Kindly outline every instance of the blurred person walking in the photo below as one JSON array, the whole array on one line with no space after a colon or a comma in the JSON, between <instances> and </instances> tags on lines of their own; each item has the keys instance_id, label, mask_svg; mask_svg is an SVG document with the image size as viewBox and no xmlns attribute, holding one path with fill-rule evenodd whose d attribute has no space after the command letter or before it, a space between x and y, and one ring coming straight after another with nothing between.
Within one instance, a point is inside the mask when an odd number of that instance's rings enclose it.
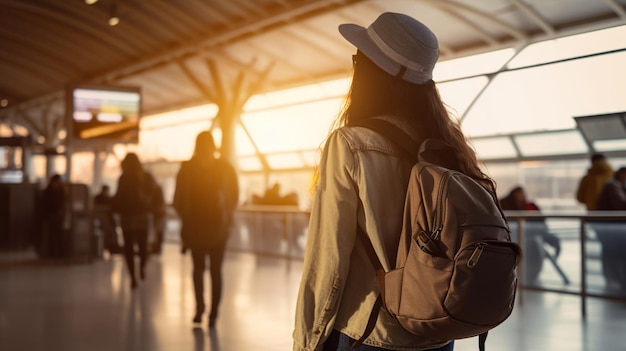
<instances>
[{"instance_id":1,"label":"blurred person walking","mask_svg":"<svg viewBox=\"0 0 626 351\"><path fill-rule=\"evenodd\" d=\"M101 188L101 191L94 198L94 214L98 221L103 236L104 246L111 254L122 252L122 248L118 241L117 232L117 223L114 216L111 204L113 198L111 194L109 185L104 184Z\"/></svg>"},{"instance_id":2,"label":"blurred person walking","mask_svg":"<svg viewBox=\"0 0 626 351\"><path fill-rule=\"evenodd\" d=\"M118 180L117 191L112 200L112 210L119 214L124 243L124 254L131 281L131 288L136 288L138 284L135 268L135 245L137 246L140 260L139 265L139 275L142 280L146 278L146 267L148 256L148 235L150 226L154 189L157 185L151 174L145 171L136 153L128 153L121 163L122 173Z\"/></svg>"},{"instance_id":3,"label":"blurred person walking","mask_svg":"<svg viewBox=\"0 0 626 351\"><path fill-rule=\"evenodd\" d=\"M151 252L160 255L162 251L162 249L167 221L167 205L165 202L164 196L162 188L159 184L156 184L153 195L152 202L153 227L155 236Z\"/></svg>"},{"instance_id":4,"label":"blurred person walking","mask_svg":"<svg viewBox=\"0 0 626 351\"><path fill-rule=\"evenodd\" d=\"M182 162L177 178L173 205L181 219L181 236L184 248L190 249L193 263L193 280L196 304L196 312L192 322L200 324L206 307L204 297L204 274L206 266L206 256L209 255L210 265L211 287L211 302L208 325L211 329L215 325L222 293L222 266L225 249L232 220L233 213L238 201L239 193L237 175L234 169L227 161L216 157L216 147L211 132L206 131L198 134L193 155L190 160Z\"/></svg>"},{"instance_id":5,"label":"blurred person walking","mask_svg":"<svg viewBox=\"0 0 626 351\"><path fill-rule=\"evenodd\" d=\"M50 257L59 258L64 255L65 239L64 231L65 227L66 204L66 197L64 183L62 178L59 174L55 174L49 178L48 184L44 190L43 195L43 208L45 219L45 227L47 232L44 243L47 243L47 253Z\"/></svg>"}]
</instances>

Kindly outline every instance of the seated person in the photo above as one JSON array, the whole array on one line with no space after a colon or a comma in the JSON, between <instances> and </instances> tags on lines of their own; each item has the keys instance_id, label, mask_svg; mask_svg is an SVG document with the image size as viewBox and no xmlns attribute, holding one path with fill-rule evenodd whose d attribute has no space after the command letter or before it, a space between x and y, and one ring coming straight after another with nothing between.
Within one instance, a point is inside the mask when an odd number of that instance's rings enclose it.
<instances>
[{"instance_id":1,"label":"seated person","mask_svg":"<svg viewBox=\"0 0 626 351\"><path fill-rule=\"evenodd\" d=\"M110 187L107 185L103 185L99 194L94 197L94 214L98 222L103 235L104 247L111 253L120 253L122 248L118 240L117 233L117 223L112 210L111 205L112 196L110 192Z\"/></svg>"},{"instance_id":2,"label":"seated person","mask_svg":"<svg viewBox=\"0 0 626 351\"><path fill-rule=\"evenodd\" d=\"M542 218L537 220L525 220L526 229L525 232L523 252L524 262L522 269L524 273L524 283L531 283L536 280L542 267L545 254L543 244L546 243L553 248L555 257L559 255L560 251L560 241L558 237L548 232L548 227ZM524 190L520 185L511 190L507 196L499 201L503 210L524 211L541 211L535 203L528 201ZM511 222L509 223L514 234L517 222ZM519 240L515 236L514 240Z\"/></svg>"},{"instance_id":3,"label":"seated person","mask_svg":"<svg viewBox=\"0 0 626 351\"><path fill-rule=\"evenodd\" d=\"M601 244L602 250L602 269L609 288L613 288L621 290L626 290L626 237L626 224L622 221L603 221L603 223L598 222L594 222L593 225L598 240ZM626 210L626 167L622 167L615 172L613 179L605 183L597 202L597 210L604 211Z\"/></svg>"}]
</instances>

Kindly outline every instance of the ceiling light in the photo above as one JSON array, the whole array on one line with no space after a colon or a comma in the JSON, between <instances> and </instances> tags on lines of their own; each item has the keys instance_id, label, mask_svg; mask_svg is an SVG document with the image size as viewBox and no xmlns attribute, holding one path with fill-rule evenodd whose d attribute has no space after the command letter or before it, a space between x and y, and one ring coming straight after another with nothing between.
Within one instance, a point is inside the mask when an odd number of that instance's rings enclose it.
<instances>
[{"instance_id":1,"label":"ceiling light","mask_svg":"<svg viewBox=\"0 0 626 351\"><path fill-rule=\"evenodd\" d=\"M84 0L84 1L87 5L91 5L96 3L99 0Z\"/></svg>"},{"instance_id":2,"label":"ceiling light","mask_svg":"<svg viewBox=\"0 0 626 351\"><path fill-rule=\"evenodd\" d=\"M113 15L109 18L108 22L109 26L116 26L120 21L119 17Z\"/></svg>"},{"instance_id":3,"label":"ceiling light","mask_svg":"<svg viewBox=\"0 0 626 351\"><path fill-rule=\"evenodd\" d=\"M108 21L109 26L116 26L120 21L119 16L118 18L116 8L116 4L114 1L111 5L110 12L110 17Z\"/></svg>"},{"instance_id":4,"label":"ceiling light","mask_svg":"<svg viewBox=\"0 0 626 351\"><path fill-rule=\"evenodd\" d=\"M4 107L8 106L9 102L8 103L8 99L0 99L0 107Z\"/></svg>"}]
</instances>

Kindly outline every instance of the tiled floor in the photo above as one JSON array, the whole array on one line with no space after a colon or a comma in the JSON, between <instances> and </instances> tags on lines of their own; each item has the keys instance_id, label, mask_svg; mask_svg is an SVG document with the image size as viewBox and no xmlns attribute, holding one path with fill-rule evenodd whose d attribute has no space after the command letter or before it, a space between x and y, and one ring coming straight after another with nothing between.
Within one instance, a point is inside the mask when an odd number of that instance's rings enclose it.
<instances>
[{"instance_id":1,"label":"tiled floor","mask_svg":"<svg viewBox=\"0 0 626 351\"><path fill-rule=\"evenodd\" d=\"M192 323L194 308L190 257L181 255L177 244L166 244L162 255L152 257L149 263L146 281L142 282L137 290L132 291L121 255L91 262L58 263L35 261L29 253L0 255L0 351L25 350L79 351L88 350L150 350L275 351L290 350L293 315L301 267L300 262L273 258L259 258L251 254L228 252L224 268L225 278L224 296L220 318L215 329L210 333L204 324L197 328ZM571 295L525 291L521 294L515 312L507 321L489 334L486 350L530 351L534 350L601 351L626 350L626 303L588 298L588 317L581 319L580 298ZM477 350L477 339L456 341L456 351Z\"/></svg>"}]
</instances>

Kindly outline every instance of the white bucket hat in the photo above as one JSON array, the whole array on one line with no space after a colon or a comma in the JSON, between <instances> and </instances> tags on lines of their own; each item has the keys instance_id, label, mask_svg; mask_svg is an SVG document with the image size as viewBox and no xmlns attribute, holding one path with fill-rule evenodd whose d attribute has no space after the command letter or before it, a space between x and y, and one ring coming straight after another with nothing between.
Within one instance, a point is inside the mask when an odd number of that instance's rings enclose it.
<instances>
[{"instance_id":1,"label":"white bucket hat","mask_svg":"<svg viewBox=\"0 0 626 351\"><path fill-rule=\"evenodd\" d=\"M384 71L411 83L422 84L432 79L432 72L439 55L438 42L434 33L422 23L409 16L397 13L386 12L381 15L367 28L354 24L340 24L339 33Z\"/></svg>"}]
</instances>

